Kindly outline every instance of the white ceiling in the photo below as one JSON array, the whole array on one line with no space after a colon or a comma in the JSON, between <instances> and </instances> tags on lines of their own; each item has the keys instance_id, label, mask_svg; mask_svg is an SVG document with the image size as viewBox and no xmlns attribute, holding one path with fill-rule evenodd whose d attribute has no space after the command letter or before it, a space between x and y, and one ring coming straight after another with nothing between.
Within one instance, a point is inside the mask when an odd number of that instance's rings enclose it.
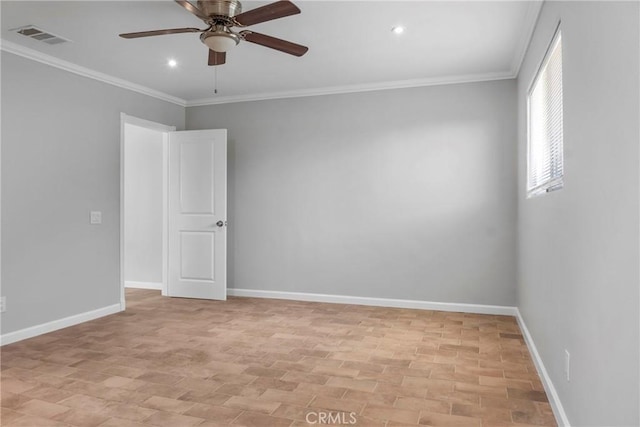
<instances>
[{"instance_id":1,"label":"white ceiling","mask_svg":"<svg viewBox=\"0 0 640 427\"><path fill-rule=\"evenodd\" d=\"M214 67L207 66L207 47L200 42L197 34L182 34L127 40L118 37L118 33L181 27L205 27L202 22L171 0L159 1L0 1L3 49L73 68L73 64L119 79L168 95L179 103L190 105L247 99L367 90L377 88L414 86L446 82L485 80L514 77L517 72L540 8L540 1L293 1L303 10L301 14L253 26L253 30L308 46L309 52L300 58L246 42L227 53L227 64L217 67L218 95L214 95ZM50 46L10 31L31 24L73 42ZM242 10L249 10L270 2L245 1ZM403 35L392 34L391 27L401 25L407 29ZM171 70L166 64L171 57L178 61L178 66Z\"/></svg>"}]
</instances>

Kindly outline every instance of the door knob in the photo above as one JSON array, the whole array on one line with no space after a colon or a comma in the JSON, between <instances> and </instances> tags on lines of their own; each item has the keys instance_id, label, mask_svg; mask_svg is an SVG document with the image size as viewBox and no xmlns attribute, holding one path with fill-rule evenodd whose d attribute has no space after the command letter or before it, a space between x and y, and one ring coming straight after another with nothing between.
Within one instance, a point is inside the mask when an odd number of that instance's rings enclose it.
<instances>
[{"instance_id":1,"label":"door knob","mask_svg":"<svg viewBox=\"0 0 640 427\"><path fill-rule=\"evenodd\" d=\"M220 221L217 221L216 224L218 227L223 227L225 224L226 226L225 221L224 223L221 219Z\"/></svg>"}]
</instances>

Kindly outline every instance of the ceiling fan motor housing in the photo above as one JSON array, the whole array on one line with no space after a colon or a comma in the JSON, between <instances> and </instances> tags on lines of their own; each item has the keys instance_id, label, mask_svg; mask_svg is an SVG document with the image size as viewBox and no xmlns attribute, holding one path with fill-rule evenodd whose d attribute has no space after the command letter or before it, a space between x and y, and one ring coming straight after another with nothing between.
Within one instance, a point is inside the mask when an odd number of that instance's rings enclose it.
<instances>
[{"instance_id":1,"label":"ceiling fan motor housing","mask_svg":"<svg viewBox=\"0 0 640 427\"><path fill-rule=\"evenodd\" d=\"M205 14L210 17L218 16L233 17L241 13L242 9L241 3L237 0L197 0L198 8Z\"/></svg>"}]
</instances>

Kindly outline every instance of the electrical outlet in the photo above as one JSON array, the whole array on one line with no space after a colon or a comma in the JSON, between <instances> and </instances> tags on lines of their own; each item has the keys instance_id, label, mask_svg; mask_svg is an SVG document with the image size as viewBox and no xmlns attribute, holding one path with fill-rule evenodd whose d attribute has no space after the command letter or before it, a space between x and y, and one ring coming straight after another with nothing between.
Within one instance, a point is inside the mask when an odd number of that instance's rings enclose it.
<instances>
[{"instance_id":1,"label":"electrical outlet","mask_svg":"<svg viewBox=\"0 0 640 427\"><path fill-rule=\"evenodd\" d=\"M570 355L569 351L565 349L565 355L564 366L566 381L569 382L570 380Z\"/></svg>"},{"instance_id":2,"label":"electrical outlet","mask_svg":"<svg viewBox=\"0 0 640 427\"><path fill-rule=\"evenodd\" d=\"M2 313L6 311L6 297L2 296L1 298L0 296L0 313Z\"/></svg>"},{"instance_id":3,"label":"electrical outlet","mask_svg":"<svg viewBox=\"0 0 640 427\"><path fill-rule=\"evenodd\" d=\"M95 225L100 224L102 224L102 212L100 211L91 211L90 214L90 223Z\"/></svg>"}]
</instances>

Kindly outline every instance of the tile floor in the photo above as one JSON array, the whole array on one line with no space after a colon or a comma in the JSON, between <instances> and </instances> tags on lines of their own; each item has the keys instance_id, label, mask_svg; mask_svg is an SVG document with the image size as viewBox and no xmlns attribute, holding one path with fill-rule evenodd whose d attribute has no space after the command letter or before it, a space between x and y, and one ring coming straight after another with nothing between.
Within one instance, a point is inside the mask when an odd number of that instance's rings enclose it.
<instances>
[{"instance_id":1,"label":"tile floor","mask_svg":"<svg viewBox=\"0 0 640 427\"><path fill-rule=\"evenodd\" d=\"M127 311L1 348L2 426L186 426L207 427L225 425L266 426L352 425L367 426L439 425L446 426L552 426L556 424L542 386L516 322L513 317L232 297L228 302L162 298L157 291L127 290Z\"/></svg>"}]
</instances>

